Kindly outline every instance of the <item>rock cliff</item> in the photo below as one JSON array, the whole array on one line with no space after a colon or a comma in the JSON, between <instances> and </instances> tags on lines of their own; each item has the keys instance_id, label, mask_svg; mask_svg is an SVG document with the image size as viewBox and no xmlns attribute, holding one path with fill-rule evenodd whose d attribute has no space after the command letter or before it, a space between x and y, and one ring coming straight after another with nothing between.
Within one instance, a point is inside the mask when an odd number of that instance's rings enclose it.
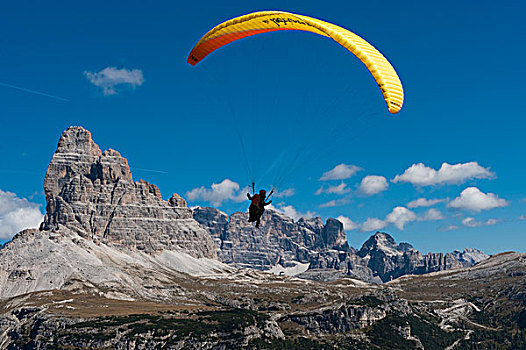
<instances>
[{"instance_id":1,"label":"rock cliff","mask_svg":"<svg viewBox=\"0 0 526 350\"><path fill-rule=\"evenodd\" d=\"M377 232L365 242L359 251L349 247L342 223L335 219L329 218L324 225L320 217L309 219L302 218L296 222L283 214L273 210L267 210L263 216L259 230L247 221L247 214L238 212L230 216L214 208L195 208L193 216L213 236L218 252L218 257L222 262L238 267L256 268L260 270L285 271L289 268L299 277L312 279L331 280L348 276L375 283L385 282L407 274L419 274L461 267L471 266L489 256L475 249L468 249L463 252L457 251L450 253L431 253L424 255L407 243L397 244L389 234ZM303 271L295 266L299 263L304 265ZM280 270L274 269L278 265L284 268Z\"/></svg>"},{"instance_id":2,"label":"rock cliff","mask_svg":"<svg viewBox=\"0 0 526 350\"><path fill-rule=\"evenodd\" d=\"M192 217L192 212L181 197L175 193L169 201L163 201L158 187L143 180L133 182L128 162L116 151L112 149L102 152L93 141L90 132L80 127L70 127L62 135L45 177L44 188L47 204L45 218L40 230L53 232L65 227L83 237L118 248L135 249L150 253L156 251L181 249L195 257L216 258L216 249L211 238Z\"/></svg>"},{"instance_id":3,"label":"rock cliff","mask_svg":"<svg viewBox=\"0 0 526 350\"><path fill-rule=\"evenodd\" d=\"M366 266L363 260L348 245L343 226L338 220L331 218L324 224L321 218L301 219L296 222L291 218L274 210L267 210L262 218L260 229L255 229L253 224L249 223L247 214L238 212L230 216L214 208L195 208L194 213L194 218L209 231L216 243L219 259L223 262L239 268L250 268L262 270L268 270L276 266L283 267L278 272L283 272L290 268L297 276L325 280L349 276L371 282L382 282L379 278L374 276L374 272Z\"/></svg>"},{"instance_id":4,"label":"rock cliff","mask_svg":"<svg viewBox=\"0 0 526 350\"><path fill-rule=\"evenodd\" d=\"M193 214L195 219L203 226L207 228L216 243L220 259L224 262L238 266L262 269L280 263L287 264L292 261L307 262L311 250L318 250L333 249L345 252L349 250L342 224L336 220L330 218L325 226L320 218L310 219L300 219L297 223L285 215L273 210L267 210L262 218L260 230L255 229L253 224L248 222L247 214L238 212L229 216L215 208L195 208Z\"/></svg>"},{"instance_id":5,"label":"rock cliff","mask_svg":"<svg viewBox=\"0 0 526 350\"><path fill-rule=\"evenodd\" d=\"M422 274L439 271L463 267L469 267L489 257L482 252L476 249L467 249L461 252L457 250L452 253L429 253L424 255L413 247L408 243L401 243L398 245L390 235L386 233L377 232L367 240L357 254L366 261L366 265L376 273L384 282L409 274Z\"/></svg>"},{"instance_id":6,"label":"rock cliff","mask_svg":"<svg viewBox=\"0 0 526 350\"><path fill-rule=\"evenodd\" d=\"M81 127L69 127L62 135L47 171L44 186L47 203L45 219L39 230L27 230L19 233L0 250L0 299L40 290L57 289L91 290L115 297L130 298L142 297L154 299L169 298L178 293L178 287L165 285L172 275L180 273L207 274L231 270L217 260L216 247L210 235L192 217L192 210L186 207L185 200L175 193L168 201L163 200L157 187L145 181L133 182L127 160L114 150L102 152L93 141L89 132Z\"/></svg>"}]
</instances>

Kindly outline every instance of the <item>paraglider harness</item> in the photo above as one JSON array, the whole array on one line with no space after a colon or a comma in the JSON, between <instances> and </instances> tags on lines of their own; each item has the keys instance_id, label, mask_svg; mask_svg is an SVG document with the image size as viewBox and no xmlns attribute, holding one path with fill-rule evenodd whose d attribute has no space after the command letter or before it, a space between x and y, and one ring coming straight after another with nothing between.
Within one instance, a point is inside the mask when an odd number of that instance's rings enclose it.
<instances>
[{"instance_id":1,"label":"paraglider harness","mask_svg":"<svg viewBox=\"0 0 526 350\"><path fill-rule=\"evenodd\" d=\"M262 216L265 210L264 206L270 204L270 202L265 203L265 201L269 199L274 192L274 189L272 189L268 196L263 195L255 193L255 184L256 183L252 182L252 196L249 194L247 194L249 199L251 202L249 209L249 222L256 222L256 228L258 228L260 223L261 216Z\"/></svg>"}]
</instances>

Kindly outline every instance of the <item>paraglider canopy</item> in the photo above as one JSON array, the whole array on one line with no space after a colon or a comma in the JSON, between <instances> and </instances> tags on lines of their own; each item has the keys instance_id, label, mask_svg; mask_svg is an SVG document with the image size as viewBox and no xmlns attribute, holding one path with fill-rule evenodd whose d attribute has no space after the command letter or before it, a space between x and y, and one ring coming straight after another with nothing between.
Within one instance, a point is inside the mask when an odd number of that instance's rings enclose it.
<instances>
[{"instance_id":1,"label":"paraglider canopy","mask_svg":"<svg viewBox=\"0 0 526 350\"><path fill-rule=\"evenodd\" d=\"M203 36L191 51L187 61L190 65L195 65L215 50L236 40L253 35L272 31L287 30L295 30L306 31L329 37L333 39L352 53L364 64L373 76L381 91L390 113L398 113L402 108L404 97L402 84L394 68L380 52L361 37L339 26L310 17L279 11L264 11L252 13L231 19L218 25Z\"/></svg>"}]
</instances>

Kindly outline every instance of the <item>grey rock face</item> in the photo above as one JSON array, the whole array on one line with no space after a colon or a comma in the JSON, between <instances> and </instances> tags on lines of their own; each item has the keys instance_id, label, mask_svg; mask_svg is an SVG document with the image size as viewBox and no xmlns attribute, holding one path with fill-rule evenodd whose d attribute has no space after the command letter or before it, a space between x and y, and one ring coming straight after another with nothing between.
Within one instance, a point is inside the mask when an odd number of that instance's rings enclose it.
<instances>
[{"instance_id":1,"label":"grey rock face","mask_svg":"<svg viewBox=\"0 0 526 350\"><path fill-rule=\"evenodd\" d=\"M39 230L26 230L18 234L0 250L0 299L40 290L59 289L101 290L119 298L142 297L157 299L171 298L179 292L177 287L165 283L175 274L186 273L194 275L218 273L232 269L217 260L216 247L209 233L193 219L191 209L187 208L184 199L175 194L167 201L163 200L158 187L142 180L134 182L126 159L113 150L102 152L92 140L89 132L81 127L71 127L63 133L46 174L44 186L47 202L47 213Z\"/></svg>"},{"instance_id":2,"label":"grey rock face","mask_svg":"<svg viewBox=\"0 0 526 350\"><path fill-rule=\"evenodd\" d=\"M327 333L332 334L346 332L355 329L363 328L371 325L377 321L386 317L386 311L381 308L364 307L342 306L338 308L329 308L326 310L320 309L307 313L290 315L289 319L315 333Z\"/></svg>"},{"instance_id":3,"label":"grey rock face","mask_svg":"<svg viewBox=\"0 0 526 350\"><path fill-rule=\"evenodd\" d=\"M339 221L333 218L328 218L322 232L322 236L323 242L325 247L340 250L348 250L349 246L348 245L346 236L343 228L343 224Z\"/></svg>"},{"instance_id":4,"label":"grey rock face","mask_svg":"<svg viewBox=\"0 0 526 350\"><path fill-rule=\"evenodd\" d=\"M477 249L467 248L462 251L456 250L450 254L453 256L463 264L463 266L469 266L474 265L478 263L483 260L487 259L489 256Z\"/></svg>"},{"instance_id":5,"label":"grey rock face","mask_svg":"<svg viewBox=\"0 0 526 350\"><path fill-rule=\"evenodd\" d=\"M297 275L302 278L328 281L343 276L349 276L369 282L380 283L408 274L420 274L454 268L470 266L488 256L477 250L457 251L453 253L431 253L424 255L408 243L397 244L390 235L378 232L363 244L362 248L357 252L348 245L342 223L332 217L324 224L321 218L301 219L295 222L284 214L268 209L263 216L259 231L248 221L247 214L235 213L230 216L214 208L195 208L193 216L213 237L217 247L219 259L223 262L234 266L266 270L278 264L285 267L292 266L297 262L309 264L309 270Z\"/></svg>"},{"instance_id":6,"label":"grey rock face","mask_svg":"<svg viewBox=\"0 0 526 350\"><path fill-rule=\"evenodd\" d=\"M194 217L202 226L206 227L214 239L219 250L219 258L224 262L242 267L250 267L260 269L265 269L278 263L287 265L291 261L307 262L310 248L320 247L324 245L321 237L322 223L308 223L311 225L302 225L303 221L296 223L291 219L280 213L272 210L267 210L262 218L260 229L256 229L253 224L249 223L247 214L238 212L229 216L213 208L195 208ZM319 232L311 230L314 225Z\"/></svg>"},{"instance_id":7,"label":"grey rock face","mask_svg":"<svg viewBox=\"0 0 526 350\"><path fill-rule=\"evenodd\" d=\"M163 200L158 187L143 180L134 183L127 160L114 150L101 151L91 138L90 132L80 127L70 127L62 135L45 177L44 188L47 202L46 215L40 230L57 231L62 227L66 227L83 237L119 248L136 249L150 253L167 249L183 249L195 257L216 258L216 251L213 241L209 235L192 217L192 212L181 197L175 194L167 201Z\"/></svg>"},{"instance_id":8,"label":"grey rock face","mask_svg":"<svg viewBox=\"0 0 526 350\"><path fill-rule=\"evenodd\" d=\"M334 305L305 312L292 313L284 317L285 320L290 320L304 327L315 334L335 334L368 327L380 320L384 319L389 313L396 312L402 315L412 312L406 300L402 300L385 293L385 294L376 296L370 295L362 296L362 299L353 300L341 305ZM383 299L376 298L379 296Z\"/></svg>"},{"instance_id":9,"label":"grey rock face","mask_svg":"<svg viewBox=\"0 0 526 350\"><path fill-rule=\"evenodd\" d=\"M238 267L245 267L266 270L277 264L286 267L294 266L295 263L309 263L311 269L317 269L316 278L321 279L331 278L327 276L318 276L325 273L333 276L332 271L340 271L342 275L350 276L372 282L381 282L378 278L373 277L373 273L348 245L343 226L338 220L328 219L325 226L320 218L307 219L303 218L295 222L290 218L283 214L273 210L267 210L262 218L260 229L256 229L253 224L249 223L247 214L237 212L229 216L214 208L195 208L194 213L194 218L209 231L217 245L219 259L223 262ZM309 273L303 276L309 278Z\"/></svg>"},{"instance_id":10,"label":"grey rock face","mask_svg":"<svg viewBox=\"0 0 526 350\"><path fill-rule=\"evenodd\" d=\"M389 234L385 233L377 232L366 241L358 252L358 255L367 261L367 266L370 268L385 282L407 274L420 274L462 267L469 267L489 257L477 249L466 249L464 252L456 251L452 253L429 253L424 255L415 249L408 243L401 243L397 245L393 238Z\"/></svg>"}]
</instances>

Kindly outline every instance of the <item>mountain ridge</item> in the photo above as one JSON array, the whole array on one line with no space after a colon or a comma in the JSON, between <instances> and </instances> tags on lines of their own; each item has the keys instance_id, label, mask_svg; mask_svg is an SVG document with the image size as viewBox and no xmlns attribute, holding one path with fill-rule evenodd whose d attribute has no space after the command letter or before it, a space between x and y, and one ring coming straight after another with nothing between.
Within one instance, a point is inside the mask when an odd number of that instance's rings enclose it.
<instances>
[{"instance_id":1,"label":"mountain ridge","mask_svg":"<svg viewBox=\"0 0 526 350\"><path fill-rule=\"evenodd\" d=\"M293 220L275 211L267 210L257 234L244 213L225 214L216 209L190 210L183 198L175 194L167 201L163 200L157 187L144 181L133 182L126 160L116 151L101 152L85 129L75 127L65 131L46 175L45 187L48 203L45 221L40 228L21 231L0 250L0 349L112 348L231 349L470 349L474 342L482 349L517 349L526 345L526 292L526 254L512 253L496 255L471 266L486 255L475 250L422 254L407 243L398 244L389 234L377 232L358 250L348 246L342 224L333 218L323 222L320 218ZM278 275L293 268L297 276ZM236 268L236 264L254 267L261 269ZM230 259L230 265L219 260Z\"/></svg>"},{"instance_id":2,"label":"mountain ridge","mask_svg":"<svg viewBox=\"0 0 526 350\"><path fill-rule=\"evenodd\" d=\"M377 232L366 241L359 250L349 246L342 223L333 218L328 218L324 224L321 218L301 218L296 221L280 212L270 209L265 211L259 229L255 229L247 220L246 213L236 212L230 215L211 207L198 207L193 210L193 218L207 229L214 239L220 260L235 267L247 267L262 270L272 269L277 265L294 268L298 264L309 264L308 270L301 271L296 276L326 280L347 276L374 283L385 282L406 274L421 274L436 271L473 265L489 256L476 249L467 248L463 251L456 251L448 253L431 253L423 254L408 243L396 244L394 238L387 233Z\"/></svg>"},{"instance_id":3,"label":"mountain ridge","mask_svg":"<svg viewBox=\"0 0 526 350\"><path fill-rule=\"evenodd\" d=\"M389 251L377 245L367 252L366 244L359 250L349 247L342 223L335 219L302 218L296 222L282 213L270 209L263 215L261 230L256 230L246 219L246 213L237 212L229 216L215 208L188 208L185 199L174 193L169 200L163 200L158 187L143 180L134 182L127 160L118 151L111 149L104 151L92 140L91 133L82 127L70 127L62 133L45 176L46 214L39 230L29 230L17 235L13 240L16 244L7 243L0 249L0 298L50 288L63 288L80 275L88 278L81 270L93 270L89 264L101 266L101 270L107 269L106 275L93 271L95 279L106 287L127 289L126 280L134 281L133 273L122 268L127 260L148 269L153 265L191 274L219 273L236 268L251 268L323 281L335 280L346 276L374 283L382 283L406 274L417 274L472 265L487 256L478 251L468 259L464 259L465 253L429 254L423 255L408 244L397 245L392 237L384 233L382 237L390 241ZM132 283L138 291L129 291L131 295L148 295L163 298L164 292L150 293L137 283ZM41 256L21 246L22 241L43 247ZM61 261L65 271L57 271L49 267L53 261ZM86 267L64 261L64 256L86 263ZM378 232L369 239L380 237ZM87 253L96 256L87 258Z\"/></svg>"},{"instance_id":4,"label":"mountain ridge","mask_svg":"<svg viewBox=\"0 0 526 350\"><path fill-rule=\"evenodd\" d=\"M70 285L69 279L90 278L80 271L91 269L95 279L104 285L128 290L126 280L134 281L133 273L123 267L127 261L149 269L153 265L179 272L195 274L228 272L233 268L247 268L271 271L280 274L295 275L302 278L329 281L347 276L373 283L382 283L405 274L422 273L472 265L487 256L478 251L423 255L407 243L397 244L391 236L385 233L375 233L359 250L349 247L342 223L330 217L324 223L321 218L301 218L296 222L282 213L268 209L262 219L261 229L257 230L247 221L246 213L237 212L230 216L214 208L188 208L185 199L174 193L169 200L163 200L158 187L143 180L134 182L127 160L118 151L110 149L103 152L92 139L90 132L81 127L70 127L62 133L55 152L46 172L44 187L46 198L46 214L39 230L27 230L17 235L0 249L0 298L50 288L60 288ZM132 283L137 290L128 293L162 298L163 292L149 293L136 283ZM53 261L62 263L63 272L50 267ZM24 247L22 242L40 247L40 255L29 247ZM86 266L66 261L65 256ZM102 273L92 269L93 264L98 266ZM389 244L378 244L380 238Z\"/></svg>"},{"instance_id":5,"label":"mountain ridge","mask_svg":"<svg viewBox=\"0 0 526 350\"><path fill-rule=\"evenodd\" d=\"M26 230L18 234L0 250L0 299L40 290L57 289L91 290L126 299L139 297L157 300L170 297L175 291L161 287L166 283L167 275L220 273L232 269L218 261L214 243L208 233L192 217L192 212L181 197L174 193L168 201L163 200L157 187L143 180L134 182L126 159L114 150L101 151L87 130L81 127L70 127L62 133L58 145L47 170L44 185L47 205L45 218L39 229Z\"/></svg>"}]
</instances>

